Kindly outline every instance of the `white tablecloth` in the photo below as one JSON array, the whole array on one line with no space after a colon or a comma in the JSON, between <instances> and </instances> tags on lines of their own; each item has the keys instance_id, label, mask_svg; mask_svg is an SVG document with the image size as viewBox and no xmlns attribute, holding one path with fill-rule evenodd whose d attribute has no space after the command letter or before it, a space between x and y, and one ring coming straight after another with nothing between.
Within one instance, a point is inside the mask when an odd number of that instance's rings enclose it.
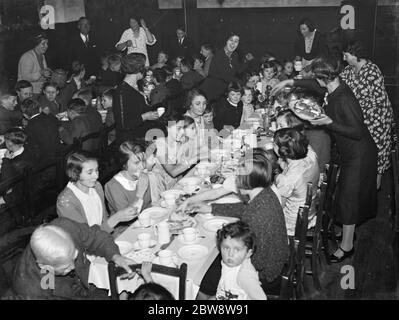
<instances>
[{"instance_id":1,"label":"white tablecloth","mask_svg":"<svg viewBox=\"0 0 399 320\"><path fill-rule=\"evenodd\" d=\"M206 272L218 254L215 238L215 233L210 232L203 228L203 224L206 220L196 216L197 227L200 236L205 236L205 238L198 238L196 244L203 245L208 248L208 254L203 258L196 260L184 260L176 254L178 264L185 262L188 266L186 288L186 300L194 300L198 292L201 281ZM96 257L91 264L89 275L89 282L101 289L109 289L109 283L107 265L105 259ZM154 281L167 288L177 299L178 295L178 279L173 277L152 273ZM118 241L126 241L133 243L137 240L137 236L141 233L151 233L156 240L153 228L143 229L134 228L132 225L115 240ZM132 280L118 280L118 288L119 292L125 291L134 292L143 282L139 276L135 276ZM184 245L177 236L167 249L175 253ZM224 217L219 217L230 222L235 220L234 218ZM155 254L159 249L160 245L158 244L152 249Z\"/></svg>"}]
</instances>

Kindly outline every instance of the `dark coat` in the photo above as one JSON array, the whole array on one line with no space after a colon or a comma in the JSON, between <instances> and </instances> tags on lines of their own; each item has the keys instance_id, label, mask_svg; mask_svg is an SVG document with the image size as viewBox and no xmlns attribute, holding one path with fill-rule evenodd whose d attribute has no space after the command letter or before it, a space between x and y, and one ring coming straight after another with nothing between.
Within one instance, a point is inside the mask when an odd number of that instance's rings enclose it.
<instances>
[{"instance_id":1,"label":"dark coat","mask_svg":"<svg viewBox=\"0 0 399 320\"><path fill-rule=\"evenodd\" d=\"M86 46L81 37L79 31L70 38L69 45L69 67L72 63L72 62L77 60L84 64L86 71L86 77L91 76L96 74L100 66L100 56L95 37L90 32L89 37L89 41Z\"/></svg>"},{"instance_id":2,"label":"dark coat","mask_svg":"<svg viewBox=\"0 0 399 320\"><path fill-rule=\"evenodd\" d=\"M326 113L334 122L326 127L331 133L335 139L341 162L341 170L337 187L337 195L335 203L335 211L338 221L346 225L359 224L370 218L375 217L377 210L377 191L376 187L377 165L377 148L364 122L361 108L358 101L351 90L347 85L342 83L337 89L328 96L328 104L326 109Z\"/></svg>"},{"instance_id":3,"label":"dark coat","mask_svg":"<svg viewBox=\"0 0 399 320\"><path fill-rule=\"evenodd\" d=\"M231 56L231 64L229 58L226 54L224 49L220 49L220 50L216 52L212 59L209 70L208 76L205 80L200 87L205 93L208 100L213 100L218 99L225 94L225 92L229 83L236 81L240 82L238 75L244 71L248 67L249 63L241 63L238 56L237 52L233 52Z\"/></svg>"},{"instance_id":4,"label":"dark coat","mask_svg":"<svg viewBox=\"0 0 399 320\"><path fill-rule=\"evenodd\" d=\"M59 130L58 131L59 124L58 119L52 115L41 114L28 121L28 125L26 126L25 130L27 134L27 141L30 148L34 153L36 158L41 162L55 158L60 150L61 145L60 141Z\"/></svg>"},{"instance_id":5,"label":"dark coat","mask_svg":"<svg viewBox=\"0 0 399 320\"><path fill-rule=\"evenodd\" d=\"M328 48L326 44L326 40L324 36L318 31L316 31L312 46L310 53L306 53L305 48L305 40L303 36L302 35L298 35L295 43L295 56L299 56L307 60L311 60L316 58L317 57L322 55L326 55L328 52Z\"/></svg>"},{"instance_id":6,"label":"dark coat","mask_svg":"<svg viewBox=\"0 0 399 320\"><path fill-rule=\"evenodd\" d=\"M214 111L215 115L214 120L214 126L218 131L222 130L225 125L230 125L237 129L240 125L242 116L243 107L243 103L240 101L236 107L230 104L226 98L222 98L214 107Z\"/></svg>"},{"instance_id":7,"label":"dark coat","mask_svg":"<svg viewBox=\"0 0 399 320\"><path fill-rule=\"evenodd\" d=\"M78 223L66 218L57 218L49 224L61 228L71 236L76 248L79 252L75 262L75 270L68 275L64 276L55 276L54 283L54 289L42 289L41 282L44 275L41 271L36 262L35 257L29 244L17 264L14 270L13 281L13 289L15 294L19 297L23 299L93 299L95 292L91 287L89 290L88 279L90 262L85 256L92 255L103 257L108 261L111 261L113 256L120 253L118 247L115 243L112 236L106 232L101 230L98 225L90 227L85 224Z\"/></svg>"},{"instance_id":8,"label":"dark coat","mask_svg":"<svg viewBox=\"0 0 399 320\"><path fill-rule=\"evenodd\" d=\"M0 135L4 135L7 130L14 127L18 126L22 126L22 119L23 117L21 111L15 111L17 110L11 111L6 109L2 107L0 107Z\"/></svg>"},{"instance_id":9,"label":"dark coat","mask_svg":"<svg viewBox=\"0 0 399 320\"><path fill-rule=\"evenodd\" d=\"M75 118L71 121L63 122L61 127L63 128L60 132L60 136L62 141L69 145L73 144L75 138L82 138L92 133L99 132L101 127L99 129L97 120L93 120L88 113L84 113ZM99 139L91 139L84 142L81 149L88 151L95 151L98 149Z\"/></svg>"},{"instance_id":10,"label":"dark coat","mask_svg":"<svg viewBox=\"0 0 399 320\"><path fill-rule=\"evenodd\" d=\"M187 37L184 38L182 44L180 44L177 37L174 37L173 41L171 41L170 51L171 55L172 60L173 59L179 56L190 58L196 51L195 46L191 38Z\"/></svg>"},{"instance_id":11,"label":"dark coat","mask_svg":"<svg viewBox=\"0 0 399 320\"><path fill-rule=\"evenodd\" d=\"M284 264L287 260L289 251L287 233L283 210L275 193L270 188L266 188L257 195L252 201L247 204L240 203L238 204L212 204L212 213L216 216L223 216L236 217L241 219L248 224L256 236L256 244L257 248L254 255L251 259L255 267L259 272L260 277L270 282L277 278L280 274Z\"/></svg>"},{"instance_id":12,"label":"dark coat","mask_svg":"<svg viewBox=\"0 0 399 320\"><path fill-rule=\"evenodd\" d=\"M150 121L144 121L141 115L152 110L146 103L143 95L125 82L122 82L116 89L113 99L113 109L115 120L117 141L121 142L127 139L132 139L143 138L148 130L154 126L154 122Z\"/></svg>"}]
</instances>

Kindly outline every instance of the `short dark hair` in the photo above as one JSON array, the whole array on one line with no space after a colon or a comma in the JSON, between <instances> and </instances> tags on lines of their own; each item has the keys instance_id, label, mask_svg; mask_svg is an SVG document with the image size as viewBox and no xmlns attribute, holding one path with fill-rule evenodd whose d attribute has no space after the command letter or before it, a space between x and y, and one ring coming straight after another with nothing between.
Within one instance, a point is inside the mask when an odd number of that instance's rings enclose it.
<instances>
[{"instance_id":1,"label":"short dark hair","mask_svg":"<svg viewBox=\"0 0 399 320\"><path fill-rule=\"evenodd\" d=\"M207 50L211 51L212 53L214 52L214 48L212 44L206 43L205 43L200 46Z\"/></svg>"},{"instance_id":2,"label":"short dark hair","mask_svg":"<svg viewBox=\"0 0 399 320\"><path fill-rule=\"evenodd\" d=\"M176 300L173 296L167 289L160 285L159 284L150 282L150 283L143 284L137 288L133 294L129 296L128 300Z\"/></svg>"},{"instance_id":3,"label":"short dark hair","mask_svg":"<svg viewBox=\"0 0 399 320\"><path fill-rule=\"evenodd\" d=\"M110 64L121 63L122 57L118 54L111 54L107 56L107 62Z\"/></svg>"},{"instance_id":4,"label":"short dark hair","mask_svg":"<svg viewBox=\"0 0 399 320\"><path fill-rule=\"evenodd\" d=\"M166 80L167 74L165 70L163 69L158 68L153 71L153 76L155 80L159 83L164 83Z\"/></svg>"},{"instance_id":5,"label":"short dark hair","mask_svg":"<svg viewBox=\"0 0 399 320\"><path fill-rule=\"evenodd\" d=\"M228 86L226 92L228 95L231 92L240 92L241 94L242 88L242 87L240 83L238 82L230 82Z\"/></svg>"},{"instance_id":6,"label":"short dark hair","mask_svg":"<svg viewBox=\"0 0 399 320\"><path fill-rule=\"evenodd\" d=\"M199 60L200 62L205 63L205 59L201 54L195 53L192 57L192 58L195 63L195 60Z\"/></svg>"},{"instance_id":7,"label":"short dark hair","mask_svg":"<svg viewBox=\"0 0 399 320\"><path fill-rule=\"evenodd\" d=\"M144 54L140 53L131 53L122 58L121 63L121 69L122 73L129 74L137 74L143 71L146 61L146 57Z\"/></svg>"},{"instance_id":8,"label":"short dark hair","mask_svg":"<svg viewBox=\"0 0 399 320\"><path fill-rule=\"evenodd\" d=\"M56 89L58 91L59 91L59 87L57 83L52 81L48 81L44 83L42 87L43 92L47 87L52 87Z\"/></svg>"},{"instance_id":9,"label":"short dark hair","mask_svg":"<svg viewBox=\"0 0 399 320\"><path fill-rule=\"evenodd\" d=\"M194 68L193 67L193 59L191 58L183 58L181 61L181 65L189 68L190 69Z\"/></svg>"},{"instance_id":10,"label":"short dark hair","mask_svg":"<svg viewBox=\"0 0 399 320\"><path fill-rule=\"evenodd\" d=\"M207 104L205 109L204 114L207 113L213 113L211 114L215 115L213 106L211 105L213 104Z\"/></svg>"},{"instance_id":11,"label":"short dark hair","mask_svg":"<svg viewBox=\"0 0 399 320\"><path fill-rule=\"evenodd\" d=\"M80 175L82 171L82 166L84 162L91 161L97 161L97 159L89 154L89 153L81 151L77 152L75 152L70 155L67 159L66 169L66 173L68 177L71 182L77 182L79 179Z\"/></svg>"},{"instance_id":12,"label":"short dark hair","mask_svg":"<svg viewBox=\"0 0 399 320\"><path fill-rule=\"evenodd\" d=\"M33 41L34 47L38 46L43 40L48 40L48 37L46 33L44 32L40 32L36 34L33 37Z\"/></svg>"},{"instance_id":13,"label":"short dark hair","mask_svg":"<svg viewBox=\"0 0 399 320\"><path fill-rule=\"evenodd\" d=\"M357 61L360 61L362 59L367 59L370 57L369 56L363 43L364 42L358 41L353 41L349 43L344 51L356 57L357 59Z\"/></svg>"},{"instance_id":14,"label":"short dark hair","mask_svg":"<svg viewBox=\"0 0 399 320\"><path fill-rule=\"evenodd\" d=\"M302 25L306 25L309 29L310 32L313 32L315 30L316 26L315 24L310 18L306 17L302 19L301 19L299 23L298 24L298 28Z\"/></svg>"},{"instance_id":15,"label":"short dark hair","mask_svg":"<svg viewBox=\"0 0 399 320\"><path fill-rule=\"evenodd\" d=\"M321 80L328 82L332 81L339 76L340 71L341 67L340 62L335 58L330 56L328 57L321 57L317 58L312 62L311 67L311 71L314 77Z\"/></svg>"},{"instance_id":16,"label":"short dark hair","mask_svg":"<svg viewBox=\"0 0 399 320\"><path fill-rule=\"evenodd\" d=\"M305 158L307 156L309 143L308 140L304 134L302 134L298 128L284 128L275 132L274 141L278 148L278 152L280 157L284 160L289 159L296 160Z\"/></svg>"},{"instance_id":17,"label":"short dark hair","mask_svg":"<svg viewBox=\"0 0 399 320\"><path fill-rule=\"evenodd\" d=\"M83 100L86 105L90 105L91 101L93 98L94 97L93 94L92 88L84 88L80 90L77 95L81 100Z\"/></svg>"},{"instance_id":18,"label":"short dark hair","mask_svg":"<svg viewBox=\"0 0 399 320\"><path fill-rule=\"evenodd\" d=\"M90 21L87 17L83 16L79 18L78 23L79 25L83 20L87 20L90 24Z\"/></svg>"},{"instance_id":19,"label":"short dark hair","mask_svg":"<svg viewBox=\"0 0 399 320\"><path fill-rule=\"evenodd\" d=\"M113 97L116 91L116 89L110 88L112 89L105 90L102 94L102 96L107 97L113 99Z\"/></svg>"},{"instance_id":20,"label":"short dark hair","mask_svg":"<svg viewBox=\"0 0 399 320\"><path fill-rule=\"evenodd\" d=\"M242 241L249 250L254 250L255 248L256 237L254 232L250 228L248 224L240 220L239 221L227 224L217 231L216 240L217 244L217 248L220 250L223 240L229 237L233 239L237 239Z\"/></svg>"},{"instance_id":21,"label":"short dark hair","mask_svg":"<svg viewBox=\"0 0 399 320\"><path fill-rule=\"evenodd\" d=\"M131 155L133 154L137 156L138 158L143 157L141 160L145 160L144 159L143 155L145 155L145 147L141 144L137 142L129 141L130 140L123 142L119 147L118 151L119 155L119 163L121 167L123 170L127 170L127 164Z\"/></svg>"},{"instance_id":22,"label":"short dark hair","mask_svg":"<svg viewBox=\"0 0 399 320\"><path fill-rule=\"evenodd\" d=\"M72 99L69 103L67 109L71 111L75 111L76 113L81 114L85 113L87 108L85 103L84 100L83 100L79 98L74 98L76 99Z\"/></svg>"},{"instance_id":23,"label":"short dark hair","mask_svg":"<svg viewBox=\"0 0 399 320\"><path fill-rule=\"evenodd\" d=\"M25 144L27 139L27 135L24 131L23 129L16 127L15 128L11 128L6 131L4 135L5 140L9 140L10 141L14 144L19 145L23 145Z\"/></svg>"},{"instance_id":24,"label":"short dark hair","mask_svg":"<svg viewBox=\"0 0 399 320\"><path fill-rule=\"evenodd\" d=\"M189 125L194 124L194 119L192 117L185 115L183 116L184 120L184 128L188 127Z\"/></svg>"},{"instance_id":25,"label":"short dark hair","mask_svg":"<svg viewBox=\"0 0 399 320\"><path fill-rule=\"evenodd\" d=\"M186 93L185 101L184 105L187 110L189 110L193 100L196 96L203 96L206 100L206 96L205 93L200 90L201 89L194 88L190 90Z\"/></svg>"},{"instance_id":26,"label":"short dark hair","mask_svg":"<svg viewBox=\"0 0 399 320\"><path fill-rule=\"evenodd\" d=\"M35 100L30 98L25 100L21 103L21 109L22 113L30 117L31 117L34 115L39 113L40 111L40 104Z\"/></svg>"},{"instance_id":27,"label":"short dark hair","mask_svg":"<svg viewBox=\"0 0 399 320\"><path fill-rule=\"evenodd\" d=\"M261 148L254 148L249 152L250 158L246 157L241 163L240 166L244 166L249 161L252 168L251 172L245 175L238 175L236 178L236 184L238 189L251 190L255 188L266 188L270 187L273 181L273 170L275 159L265 150Z\"/></svg>"},{"instance_id":28,"label":"short dark hair","mask_svg":"<svg viewBox=\"0 0 399 320\"><path fill-rule=\"evenodd\" d=\"M262 73L264 69L272 68L275 74L276 72L277 74L278 68L277 70L277 65L273 62L275 61L268 61L264 62L261 66Z\"/></svg>"},{"instance_id":29,"label":"short dark hair","mask_svg":"<svg viewBox=\"0 0 399 320\"><path fill-rule=\"evenodd\" d=\"M29 88L33 87L31 83L28 81L24 80L20 80L16 83L15 87L15 91L17 92L21 90L22 89Z\"/></svg>"}]
</instances>

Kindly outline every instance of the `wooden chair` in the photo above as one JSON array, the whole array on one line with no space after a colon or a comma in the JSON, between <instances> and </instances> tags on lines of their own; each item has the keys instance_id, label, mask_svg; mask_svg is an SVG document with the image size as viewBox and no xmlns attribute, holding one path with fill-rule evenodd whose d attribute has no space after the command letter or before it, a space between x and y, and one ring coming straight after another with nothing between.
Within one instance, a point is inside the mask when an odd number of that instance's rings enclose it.
<instances>
[{"instance_id":1,"label":"wooden chair","mask_svg":"<svg viewBox=\"0 0 399 320\"><path fill-rule=\"evenodd\" d=\"M393 207L392 213L393 227L395 232L399 232L399 167L398 160L399 162L398 152L395 148L391 152L392 167L394 196Z\"/></svg>"},{"instance_id":2,"label":"wooden chair","mask_svg":"<svg viewBox=\"0 0 399 320\"><path fill-rule=\"evenodd\" d=\"M8 233L0 238L0 297L4 296L11 287L11 282L12 272L7 272L7 270L13 270L13 263L16 257L21 254L27 245L33 232L35 228L32 226L21 229L17 229Z\"/></svg>"},{"instance_id":3,"label":"wooden chair","mask_svg":"<svg viewBox=\"0 0 399 320\"><path fill-rule=\"evenodd\" d=\"M296 224L295 231L294 239L295 261L295 291L296 297L300 299L304 296L305 292L304 287L305 262L306 239L308 227L309 207L305 205L305 206L299 208Z\"/></svg>"},{"instance_id":4,"label":"wooden chair","mask_svg":"<svg viewBox=\"0 0 399 320\"><path fill-rule=\"evenodd\" d=\"M295 293L294 289L295 285L295 281L296 259L296 252L294 242L294 238L289 236L289 244L290 254L289 259L286 265L284 266L281 277L281 281L280 296L271 298L277 300L291 300L295 299ZM268 300L270 297L268 294Z\"/></svg>"},{"instance_id":5,"label":"wooden chair","mask_svg":"<svg viewBox=\"0 0 399 320\"><path fill-rule=\"evenodd\" d=\"M174 268L156 264L152 264L152 272L166 275L179 278L179 300L185 300L185 293L187 273L187 264L183 263L179 268ZM116 267L114 263L110 262L108 265L108 270L110 286L111 296L112 300L118 300L119 296L118 294L117 281L117 277L127 273L124 269L120 267ZM135 265L131 265L130 268L134 270L141 268L141 264L137 264Z\"/></svg>"}]
</instances>

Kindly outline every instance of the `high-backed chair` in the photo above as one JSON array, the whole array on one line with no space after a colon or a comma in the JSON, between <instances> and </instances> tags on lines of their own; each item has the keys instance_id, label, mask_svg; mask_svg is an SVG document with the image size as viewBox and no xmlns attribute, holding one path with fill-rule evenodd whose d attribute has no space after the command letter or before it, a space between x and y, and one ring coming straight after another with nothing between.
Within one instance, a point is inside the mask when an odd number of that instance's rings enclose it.
<instances>
[{"instance_id":1,"label":"high-backed chair","mask_svg":"<svg viewBox=\"0 0 399 320\"><path fill-rule=\"evenodd\" d=\"M152 264L152 272L166 275L179 278L179 295L178 300L185 300L185 293L187 273L187 264L183 263L179 268L174 268L156 264ZM108 265L108 270L110 286L111 296L112 300L117 300L118 298L117 278L122 275L127 273L124 269L120 267L116 267L114 263L110 262ZM137 264L135 265L131 265L130 268L134 270L141 268L141 264Z\"/></svg>"}]
</instances>

